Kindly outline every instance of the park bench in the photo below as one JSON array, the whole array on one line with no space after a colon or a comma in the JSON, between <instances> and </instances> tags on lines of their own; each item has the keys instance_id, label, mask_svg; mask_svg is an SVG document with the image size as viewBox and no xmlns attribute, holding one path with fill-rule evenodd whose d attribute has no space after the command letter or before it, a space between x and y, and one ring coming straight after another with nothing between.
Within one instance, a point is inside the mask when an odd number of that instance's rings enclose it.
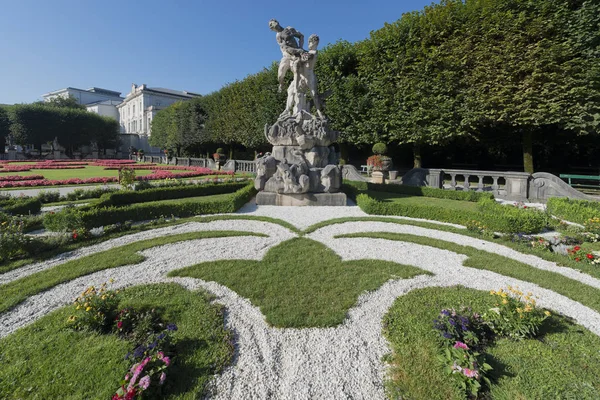
<instances>
[{"instance_id":1,"label":"park bench","mask_svg":"<svg viewBox=\"0 0 600 400\"><path fill-rule=\"evenodd\" d=\"M587 175L569 174L560 174L560 179L567 179L567 183L572 187L595 188L597 189L600 188L600 176ZM582 183L572 183L572 180L590 181L594 181L597 183L594 185Z\"/></svg>"}]
</instances>

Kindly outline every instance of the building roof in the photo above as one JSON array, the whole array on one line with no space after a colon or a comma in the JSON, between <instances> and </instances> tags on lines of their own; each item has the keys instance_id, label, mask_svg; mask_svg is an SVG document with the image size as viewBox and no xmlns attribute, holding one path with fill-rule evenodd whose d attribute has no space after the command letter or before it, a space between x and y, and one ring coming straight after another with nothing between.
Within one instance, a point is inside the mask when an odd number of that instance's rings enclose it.
<instances>
[{"instance_id":1,"label":"building roof","mask_svg":"<svg viewBox=\"0 0 600 400\"><path fill-rule=\"evenodd\" d=\"M45 97L61 93L69 90L83 92L89 92L107 95L117 97L123 98L120 96L121 92L114 91L106 89L94 87L87 89L81 89L72 87L68 87L58 90L52 91L42 95L44 97Z\"/></svg>"},{"instance_id":2,"label":"building roof","mask_svg":"<svg viewBox=\"0 0 600 400\"><path fill-rule=\"evenodd\" d=\"M161 93L178 96L190 98L201 96L202 95L191 92L187 91L182 91L170 89L157 87L148 87L144 90L154 91L153 92Z\"/></svg>"}]
</instances>

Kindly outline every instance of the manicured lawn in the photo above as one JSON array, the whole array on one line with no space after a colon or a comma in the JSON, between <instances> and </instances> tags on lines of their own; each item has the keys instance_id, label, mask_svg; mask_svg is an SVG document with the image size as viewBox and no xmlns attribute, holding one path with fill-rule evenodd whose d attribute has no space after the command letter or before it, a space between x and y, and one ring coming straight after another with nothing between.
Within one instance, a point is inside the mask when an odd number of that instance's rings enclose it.
<instances>
[{"instance_id":1,"label":"manicured lawn","mask_svg":"<svg viewBox=\"0 0 600 400\"><path fill-rule=\"evenodd\" d=\"M22 278L0 286L0 313L5 312L22 302L28 297L53 287L57 285L94 272L106 269L119 267L125 265L141 263L145 258L139 251L158 246L182 241L206 238L241 236L265 236L257 233L226 231L208 231L206 232L193 232L146 240L115 248L80 258Z\"/></svg>"},{"instance_id":2,"label":"manicured lawn","mask_svg":"<svg viewBox=\"0 0 600 400\"><path fill-rule=\"evenodd\" d=\"M112 334L100 334L88 331L74 331L67 325L67 318L72 312L72 305L51 313L32 324L0 340L3 366L0 370L0 399L34 398L39 399L109 399L115 393L130 365L123 358L135 345ZM178 329L174 334L175 355L164 387L166 399L181 399L200 398L207 383L213 374L219 373L230 361L233 353L230 333L224 330L222 308L210 303L210 297L203 292L191 292L174 283L131 288L121 293L120 308L129 307L140 309L159 309L164 321L177 324Z\"/></svg>"},{"instance_id":3,"label":"manicured lawn","mask_svg":"<svg viewBox=\"0 0 600 400\"><path fill-rule=\"evenodd\" d=\"M502 275L533 283L561 294L600 312L600 290L553 272L542 270L503 256L470 247L436 239L408 234L380 232L367 232L336 236L341 238L348 237L354 237L377 238L415 243L447 250L470 257L463 263L467 267L492 271Z\"/></svg>"},{"instance_id":4,"label":"manicured lawn","mask_svg":"<svg viewBox=\"0 0 600 400\"><path fill-rule=\"evenodd\" d=\"M518 341L499 339L485 351L490 355L487 361L494 368L491 372L492 387L489 393L494 400L533 399L600 399L600 382L597 378L600 374L600 337L562 317L553 316L544 323L541 338ZM384 334L390 342L393 352L387 359L392 365L392 373L388 388L392 398L444 400L451 399L464 399L464 395L458 390L437 359L439 352L439 332L434 331L432 322L443 308L459 309L462 305L472 307L474 311L482 313L495 306L495 299L487 293L459 287L446 288L431 288L416 290L398 298L384 319Z\"/></svg>"},{"instance_id":5,"label":"manicured lawn","mask_svg":"<svg viewBox=\"0 0 600 400\"><path fill-rule=\"evenodd\" d=\"M262 261L242 260L224 260L204 263L171 272L169 276L186 276L217 282L230 288L243 297L250 299L254 305L258 306L270 324L279 327L321 327L334 326L342 323L349 308L355 305L359 295L365 291L375 290L388 280L406 278L428 273L415 267L395 263L372 260L343 261L332 250L320 243L306 238L295 238L270 249Z\"/></svg>"},{"instance_id":6,"label":"manicured lawn","mask_svg":"<svg viewBox=\"0 0 600 400\"><path fill-rule=\"evenodd\" d=\"M416 196L374 191L368 191L367 194L371 197L384 202L391 202L401 204L406 206L415 205L424 205L440 207L452 210L469 211L478 212L477 203L465 201L420 196Z\"/></svg>"}]
</instances>

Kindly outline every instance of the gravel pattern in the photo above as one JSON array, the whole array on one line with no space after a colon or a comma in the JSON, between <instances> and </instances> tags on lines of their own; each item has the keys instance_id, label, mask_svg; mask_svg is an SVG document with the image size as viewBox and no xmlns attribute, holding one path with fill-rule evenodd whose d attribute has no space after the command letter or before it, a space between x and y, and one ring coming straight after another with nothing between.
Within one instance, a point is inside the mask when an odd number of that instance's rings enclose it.
<instances>
[{"instance_id":1,"label":"gravel pattern","mask_svg":"<svg viewBox=\"0 0 600 400\"><path fill-rule=\"evenodd\" d=\"M596 287L597 280L573 270L563 268L534 256L524 255L503 246L451 233L410 226L377 222L351 222L324 227L307 236L328 246L345 260L374 259L393 261L418 267L433 272L435 276L419 276L405 280L390 280L375 291L362 294L342 325L332 328L284 329L269 327L259 309L229 289L216 283L190 278L165 278L166 272L201 262L222 259L242 259L261 260L270 248L297 235L280 226L257 221L232 221L193 223L145 232L112 240L112 246L126 244L118 240L136 240L193 230L207 230L210 223L218 230L241 230L268 233L270 237L237 237L200 239L169 244L140 252L148 258L141 263L97 272L60 285L32 297L14 309L0 316L0 338L57 308L68 304L89 285L99 285L113 278L112 288L159 282L176 282L188 288L204 288L216 296L215 301L226 306L225 326L234 332L237 352L233 364L211 382L211 397L218 399L295 399L299 398L356 399L385 399L384 384L386 370L381 358L391 350L382 335L381 320L396 298L415 289L433 286L445 287L458 284L485 291L513 285L541 296L538 304L569 316L600 336L600 314L568 298L533 284L486 271L463 267L464 255L413 243L365 238L350 238L334 239L335 235L358 232L378 231L416 234L467 245L514 258L536 267L561 273ZM313 217L304 208L304 218L316 221L321 216ZM91 247L110 246L109 242ZM291 222L296 216L285 219ZM268 215L278 218L282 215Z\"/></svg>"},{"instance_id":2,"label":"gravel pattern","mask_svg":"<svg viewBox=\"0 0 600 400\"><path fill-rule=\"evenodd\" d=\"M291 234L289 230L280 225L258 221L230 220L221 220L223 221L201 222L193 222L145 231L132 234L113 239L91 246L80 248L74 251L60 254L48 260L28 265L5 273L0 275L0 285L4 284L67 262L89 255L143 240L166 236L198 231L224 231L228 230L261 233L268 235L280 236L284 238Z\"/></svg>"},{"instance_id":3,"label":"gravel pattern","mask_svg":"<svg viewBox=\"0 0 600 400\"><path fill-rule=\"evenodd\" d=\"M419 221L465 229L465 227L461 225L417 218L397 216L387 216L371 215L364 212L357 206L352 204L345 206L311 207L275 206L257 206L253 200L249 202L235 213L259 216L266 216L283 220L291 224L300 229L305 229L315 224L325 221L337 218L356 217L382 217L412 221ZM352 203L349 199L347 203Z\"/></svg>"}]
</instances>

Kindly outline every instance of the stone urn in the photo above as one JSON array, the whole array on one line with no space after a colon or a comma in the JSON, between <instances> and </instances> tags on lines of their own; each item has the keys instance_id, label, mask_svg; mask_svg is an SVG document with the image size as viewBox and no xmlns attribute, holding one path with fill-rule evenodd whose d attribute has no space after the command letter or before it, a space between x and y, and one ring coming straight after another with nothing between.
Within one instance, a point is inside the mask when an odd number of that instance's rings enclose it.
<instances>
[{"instance_id":1,"label":"stone urn","mask_svg":"<svg viewBox=\"0 0 600 400\"><path fill-rule=\"evenodd\" d=\"M392 168L393 164L391 157L383 156L381 156L381 171L387 172L388 171Z\"/></svg>"},{"instance_id":2,"label":"stone urn","mask_svg":"<svg viewBox=\"0 0 600 400\"><path fill-rule=\"evenodd\" d=\"M227 160L227 156L224 153L222 149L218 149L216 150L218 151L213 154L213 158L219 170L224 166Z\"/></svg>"}]
</instances>

